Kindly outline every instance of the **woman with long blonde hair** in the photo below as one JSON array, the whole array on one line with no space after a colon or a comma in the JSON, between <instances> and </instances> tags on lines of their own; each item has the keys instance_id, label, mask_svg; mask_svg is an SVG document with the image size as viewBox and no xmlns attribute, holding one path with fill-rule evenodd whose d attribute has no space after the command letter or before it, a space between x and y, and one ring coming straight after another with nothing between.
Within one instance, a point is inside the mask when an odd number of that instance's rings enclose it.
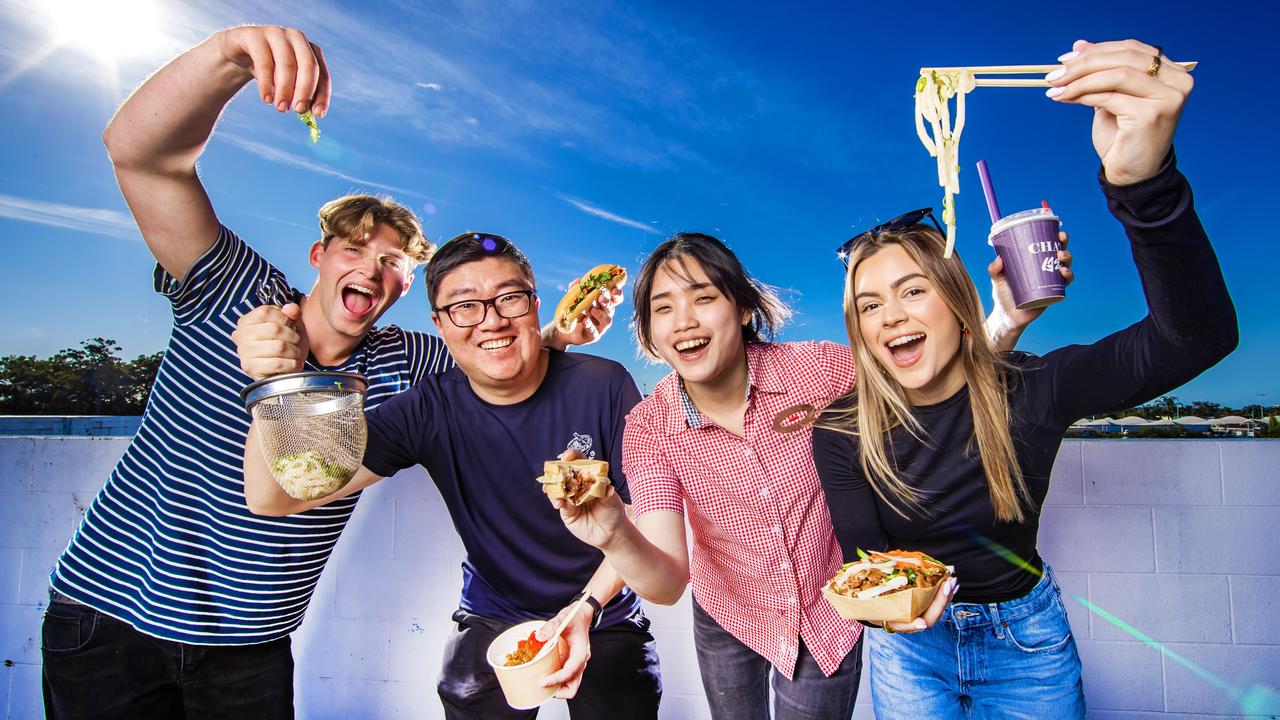
<instances>
[{"instance_id":1,"label":"woman with long blonde hair","mask_svg":"<svg viewBox=\"0 0 1280 720\"><path fill-rule=\"evenodd\" d=\"M944 258L944 239L933 228L909 222L859 236L849 242L844 311L859 381L856 391L834 404L813 436L814 456L836 533L847 560L858 551L898 547L924 552L955 567L960 588L938 620L870 636L871 685L877 717L1083 717L1084 701L1080 663L1058 589L1035 547L1040 514L1059 445L1070 423L1087 415L1141 404L1186 382L1227 356L1238 341L1234 310L1215 256L1193 208L1191 190L1172 156L1172 136L1192 82L1179 65L1164 63L1159 49L1134 41L1093 44L1080 41L1049 80L1051 99L1095 107L1093 141L1102 161L1100 180L1112 212L1125 226L1150 308L1147 318L1091 345L1063 347L1042 357L1021 353L999 354L976 328L982 319L979 296L958 255Z\"/></svg>"}]
</instances>

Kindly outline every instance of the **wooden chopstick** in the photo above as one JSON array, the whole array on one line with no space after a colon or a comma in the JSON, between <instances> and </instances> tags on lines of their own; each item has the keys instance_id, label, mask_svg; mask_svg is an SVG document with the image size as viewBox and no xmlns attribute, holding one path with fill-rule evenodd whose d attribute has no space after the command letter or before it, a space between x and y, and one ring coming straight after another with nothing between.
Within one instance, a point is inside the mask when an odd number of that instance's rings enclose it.
<instances>
[{"instance_id":1,"label":"wooden chopstick","mask_svg":"<svg viewBox=\"0 0 1280 720\"><path fill-rule=\"evenodd\" d=\"M971 72L975 75L1007 75L1030 74L1046 74L1063 66L1061 65L1011 65L1009 66L987 66L953 67L921 68L921 74L932 71L950 73L965 71ZM1198 61L1176 62L1189 73L1198 65ZM978 85L998 86L978 80ZM1011 85L1015 86L1033 86L1031 85Z\"/></svg>"},{"instance_id":2,"label":"wooden chopstick","mask_svg":"<svg viewBox=\"0 0 1280 720\"><path fill-rule=\"evenodd\" d=\"M1042 78L1038 79L989 79L977 78L975 81L975 86L984 87L1049 87L1049 82Z\"/></svg>"}]
</instances>

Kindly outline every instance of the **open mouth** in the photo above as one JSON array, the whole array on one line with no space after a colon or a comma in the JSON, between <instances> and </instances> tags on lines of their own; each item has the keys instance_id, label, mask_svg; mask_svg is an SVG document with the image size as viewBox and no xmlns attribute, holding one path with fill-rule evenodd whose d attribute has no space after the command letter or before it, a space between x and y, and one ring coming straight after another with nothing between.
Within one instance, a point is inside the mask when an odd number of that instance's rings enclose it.
<instances>
[{"instance_id":1,"label":"open mouth","mask_svg":"<svg viewBox=\"0 0 1280 720\"><path fill-rule=\"evenodd\" d=\"M375 291L370 287L354 283L350 283L342 288L342 301L345 309L351 314L357 317L361 317L367 314L372 310L377 298Z\"/></svg>"},{"instance_id":2,"label":"open mouth","mask_svg":"<svg viewBox=\"0 0 1280 720\"><path fill-rule=\"evenodd\" d=\"M926 335L922 332L898 337L885 344L895 364L900 367L907 367L912 365L922 357Z\"/></svg>"},{"instance_id":3,"label":"open mouth","mask_svg":"<svg viewBox=\"0 0 1280 720\"><path fill-rule=\"evenodd\" d=\"M479 345L484 350L492 352L500 351L508 347L513 344L515 338L511 337L486 341Z\"/></svg>"},{"instance_id":4,"label":"open mouth","mask_svg":"<svg viewBox=\"0 0 1280 720\"><path fill-rule=\"evenodd\" d=\"M694 338L677 342L674 347L680 357L684 360L696 360L702 356L710 342L709 338Z\"/></svg>"}]
</instances>

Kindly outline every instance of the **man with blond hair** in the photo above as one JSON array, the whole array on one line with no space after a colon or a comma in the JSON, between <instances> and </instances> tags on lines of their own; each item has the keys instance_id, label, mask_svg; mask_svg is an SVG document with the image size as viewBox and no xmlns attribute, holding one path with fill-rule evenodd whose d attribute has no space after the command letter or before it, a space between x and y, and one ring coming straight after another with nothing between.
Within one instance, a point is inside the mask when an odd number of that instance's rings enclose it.
<instances>
[{"instance_id":1,"label":"man with blond hair","mask_svg":"<svg viewBox=\"0 0 1280 720\"><path fill-rule=\"evenodd\" d=\"M139 431L94 500L51 576L50 602L42 629L43 685L47 717L115 717L287 718L293 715L290 633L299 626L320 574L358 499L356 494L317 510L278 519L251 515L243 496L242 458L249 421L238 394L254 377L311 368L357 372L369 377L367 408L454 364L439 337L373 324L412 286L415 266L427 261L433 251L412 211L387 198L354 194L327 203L319 212L321 235L308 252L317 276L308 294L294 289L280 272L219 221L195 169L222 107L255 77L261 98L281 111L325 113L330 99L329 76L320 50L297 31L271 27L240 27L219 32L162 67L124 103L103 134L123 195L156 262L153 286L173 304L173 331ZM588 342L609 323L608 309L600 308L572 335L547 338L554 347ZM237 342L268 359L252 375L239 365Z\"/></svg>"}]
</instances>

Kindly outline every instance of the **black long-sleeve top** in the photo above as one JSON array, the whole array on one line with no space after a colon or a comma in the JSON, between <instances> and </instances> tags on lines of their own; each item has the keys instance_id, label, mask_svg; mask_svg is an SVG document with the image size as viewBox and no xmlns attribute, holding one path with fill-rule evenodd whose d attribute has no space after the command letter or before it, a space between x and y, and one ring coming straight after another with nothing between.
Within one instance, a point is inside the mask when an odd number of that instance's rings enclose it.
<instances>
[{"instance_id":1,"label":"black long-sleeve top","mask_svg":"<svg viewBox=\"0 0 1280 720\"><path fill-rule=\"evenodd\" d=\"M958 602L1001 602L1025 595L1037 581L1037 575L1018 565L1017 557L1039 572L1044 567L1035 547L1041 512L1056 454L1070 424L1085 416L1131 407L1148 401L1194 378L1229 354L1238 342L1237 318L1217 260L1193 207L1192 191L1171 153L1164 168L1154 177L1132 186L1114 186L1099 178L1111 212L1126 228L1150 312L1143 320L1090 345L1069 345L1039 357L1024 353L1009 353L1011 433L1032 504L1021 523L997 522L990 499L986 475L972 438L973 420L967 387L938 404L911 408L924 429L922 444L903 428L892 430L893 459L903 480L918 493L919 507L898 503L908 517L901 517L872 491L860 467L857 438L820 426L813 434L814 457L835 529L846 560L856 559L856 548L919 550L954 566L960 583ZM832 404L833 409L850 407L852 396Z\"/></svg>"}]
</instances>

